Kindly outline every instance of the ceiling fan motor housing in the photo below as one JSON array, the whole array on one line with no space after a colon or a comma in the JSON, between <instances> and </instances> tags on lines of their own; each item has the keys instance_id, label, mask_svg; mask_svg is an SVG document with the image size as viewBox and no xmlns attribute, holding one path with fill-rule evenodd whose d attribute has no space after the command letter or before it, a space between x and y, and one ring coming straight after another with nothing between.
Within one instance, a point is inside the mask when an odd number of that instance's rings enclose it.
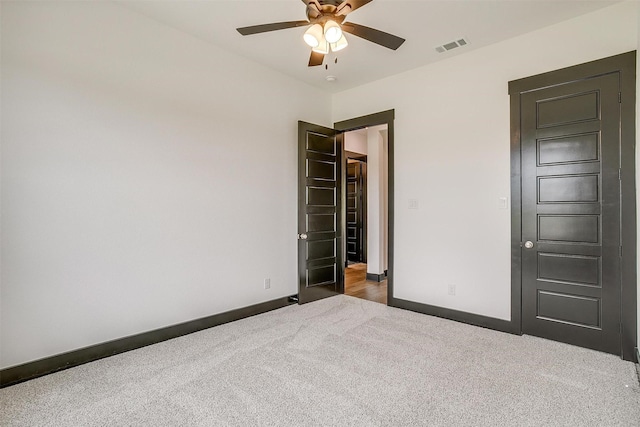
<instances>
[{"instance_id":1,"label":"ceiling fan motor housing","mask_svg":"<svg viewBox=\"0 0 640 427\"><path fill-rule=\"evenodd\" d=\"M336 7L332 5L322 5L321 8L320 13L316 10L312 8L307 8L306 15L307 13L307 17L311 23L318 23L323 24L329 20L333 20L339 23L342 23L346 17L345 15L335 15Z\"/></svg>"}]
</instances>

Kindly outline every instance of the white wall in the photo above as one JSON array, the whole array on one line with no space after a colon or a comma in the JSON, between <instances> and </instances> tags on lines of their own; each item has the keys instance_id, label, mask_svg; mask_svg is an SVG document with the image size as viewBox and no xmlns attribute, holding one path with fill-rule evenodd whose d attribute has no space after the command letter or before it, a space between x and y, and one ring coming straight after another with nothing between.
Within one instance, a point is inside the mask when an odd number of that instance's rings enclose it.
<instances>
[{"instance_id":1,"label":"white wall","mask_svg":"<svg viewBox=\"0 0 640 427\"><path fill-rule=\"evenodd\" d=\"M510 319L510 211L498 209L498 199L510 195L509 116L508 81L637 49L638 2L626 2L497 44L465 53L446 60L334 95L333 100L333 120L337 121L395 108L395 189L394 297L504 319ZM408 199L419 199L419 210L408 210ZM447 284L456 284L457 296L448 296Z\"/></svg>"},{"instance_id":2,"label":"white wall","mask_svg":"<svg viewBox=\"0 0 640 427\"><path fill-rule=\"evenodd\" d=\"M5 2L0 2L1 91L0 304L0 368L295 293L296 289L296 220L296 123L299 119L324 125L395 107L396 240L395 297L509 319L509 211L497 210L497 198L509 195L509 136L507 81L636 49L640 19L636 2L622 4L529 34L339 94L331 98L307 86L107 2ZM420 210L406 210L409 198L420 199ZM446 296L447 283L457 283L458 296ZM271 291L261 289L264 277L271 277Z\"/></svg>"},{"instance_id":3,"label":"white wall","mask_svg":"<svg viewBox=\"0 0 640 427\"><path fill-rule=\"evenodd\" d=\"M362 130L355 131L347 132L344 135L344 150L362 154L367 155L368 151L366 131Z\"/></svg>"},{"instance_id":4,"label":"white wall","mask_svg":"<svg viewBox=\"0 0 640 427\"><path fill-rule=\"evenodd\" d=\"M387 207L385 203L385 186L386 172L384 168L387 155L387 148L385 137L386 125L367 128L368 155L367 162L367 273L379 275L384 273L386 266L386 249L387 245L386 236L386 215Z\"/></svg>"},{"instance_id":5,"label":"white wall","mask_svg":"<svg viewBox=\"0 0 640 427\"><path fill-rule=\"evenodd\" d=\"M331 98L317 90L108 2L2 2L2 127L1 224L2 240L0 368L7 367L74 349L297 293L296 251L297 209L297 120L330 125ZM271 290L263 290L263 278L271 278Z\"/></svg>"}]
</instances>

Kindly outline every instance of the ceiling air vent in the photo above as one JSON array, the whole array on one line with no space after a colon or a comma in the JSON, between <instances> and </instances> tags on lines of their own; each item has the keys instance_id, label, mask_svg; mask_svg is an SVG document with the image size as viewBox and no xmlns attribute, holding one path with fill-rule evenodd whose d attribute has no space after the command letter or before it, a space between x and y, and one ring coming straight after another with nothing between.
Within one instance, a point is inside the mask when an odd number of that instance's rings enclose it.
<instances>
[{"instance_id":1,"label":"ceiling air vent","mask_svg":"<svg viewBox=\"0 0 640 427\"><path fill-rule=\"evenodd\" d=\"M468 42L465 38L461 38L454 41L449 42L435 48L435 50L439 53L441 53L452 50L456 48L464 46L468 44Z\"/></svg>"}]
</instances>

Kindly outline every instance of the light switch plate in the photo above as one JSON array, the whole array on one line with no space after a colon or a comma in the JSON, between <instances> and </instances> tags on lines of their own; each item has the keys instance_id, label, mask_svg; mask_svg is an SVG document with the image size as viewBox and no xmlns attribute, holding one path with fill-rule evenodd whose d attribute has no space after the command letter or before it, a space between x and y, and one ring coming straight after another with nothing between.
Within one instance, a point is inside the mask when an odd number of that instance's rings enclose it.
<instances>
[{"instance_id":1,"label":"light switch plate","mask_svg":"<svg viewBox=\"0 0 640 427\"><path fill-rule=\"evenodd\" d=\"M498 205L499 209L508 209L508 198L506 197L500 197L498 203Z\"/></svg>"},{"instance_id":2,"label":"light switch plate","mask_svg":"<svg viewBox=\"0 0 640 427\"><path fill-rule=\"evenodd\" d=\"M419 207L419 203L417 199L409 199L408 204L408 208L411 209L418 209Z\"/></svg>"}]
</instances>

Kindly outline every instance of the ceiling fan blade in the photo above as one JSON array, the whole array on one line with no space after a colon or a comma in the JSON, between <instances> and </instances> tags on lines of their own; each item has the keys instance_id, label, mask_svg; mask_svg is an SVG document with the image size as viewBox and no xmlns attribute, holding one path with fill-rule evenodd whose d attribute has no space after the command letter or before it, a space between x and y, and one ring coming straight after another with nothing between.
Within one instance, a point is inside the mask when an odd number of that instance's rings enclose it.
<instances>
[{"instance_id":1,"label":"ceiling fan blade","mask_svg":"<svg viewBox=\"0 0 640 427\"><path fill-rule=\"evenodd\" d=\"M345 15L371 2L373 0L345 0L337 6L335 14L338 15Z\"/></svg>"},{"instance_id":2,"label":"ceiling fan blade","mask_svg":"<svg viewBox=\"0 0 640 427\"><path fill-rule=\"evenodd\" d=\"M243 35L248 35L261 33L279 30L309 25L311 23L307 21L286 21L288 22L283 22L266 24L237 28L238 32Z\"/></svg>"},{"instance_id":3,"label":"ceiling fan blade","mask_svg":"<svg viewBox=\"0 0 640 427\"><path fill-rule=\"evenodd\" d=\"M405 39L399 37L382 31L354 23L349 22L342 24L342 30L346 32L362 38L393 50L398 49L405 41Z\"/></svg>"},{"instance_id":4,"label":"ceiling fan blade","mask_svg":"<svg viewBox=\"0 0 640 427\"><path fill-rule=\"evenodd\" d=\"M324 54L312 51L310 57L308 65L309 67L318 66L322 65L322 64L324 60Z\"/></svg>"}]
</instances>

